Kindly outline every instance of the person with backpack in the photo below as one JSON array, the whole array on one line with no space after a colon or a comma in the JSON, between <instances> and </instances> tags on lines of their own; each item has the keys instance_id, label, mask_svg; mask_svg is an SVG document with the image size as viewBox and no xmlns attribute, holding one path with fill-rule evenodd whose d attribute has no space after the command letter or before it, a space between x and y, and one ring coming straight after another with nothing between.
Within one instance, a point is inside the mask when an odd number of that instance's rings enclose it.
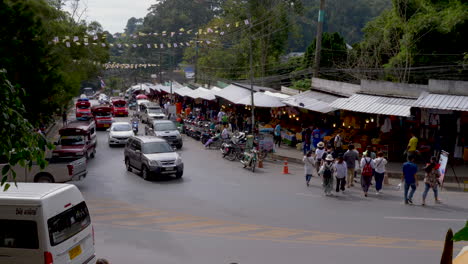
<instances>
[{"instance_id":1,"label":"person with backpack","mask_svg":"<svg viewBox=\"0 0 468 264\"><path fill-rule=\"evenodd\" d=\"M369 157L368 158L369 153L365 153L364 155L363 153L363 157L361 160L360 165L362 169L361 172L361 184L364 194L365 197L369 196L368 195L368 191L371 184L374 168L375 170L375 164L373 160Z\"/></svg>"},{"instance_id":2,"label":"person with backpack","mask_svg":"<svg viewBox=\"0 0 468 264\"><path fill-rule=\"evenodd\" d=\"M324 153L326 153L325 148L324 150L325 144L323 142L319 142L316 147L315 154L317 166L316 165L317 171L319 170L321 165L322 165L322 158L324 157Z\"/></svg>"},{"instance_id":3,"label":"person with backpack","mask_svg":"<svg viewBox=\"0 0 468 264\"><path fill-rule=\"evenodd\" d=\"M354 150L355 148L353 144L349 144L351 145L348 145L348 149L343 156L345 163L346 161L347 167L347 186L348 190L351 186L354 186L354 179L355 173L356 161L358 160L359 156L358 152Z\"/></svg>"},{"instance_id":4,"label":"person with backpack","mask_svg":"<svg viewBox=\"0 0 468 264\"><path fill-rule=\"evenodd\" d=\"M309 184L311 177L316 176L317 176L316 161L312 151L308 151L306 155L305 155L303 159L304 165L305 175L306 181L306 185L309 186Z\"/></svg>"},{"instance_id":5,"label":"person with backpack","mask_svg":"<svg viewBox=\"0 0 468 264\"><path fill-rule=\"evenodd\" d=\"M347 167L346 162L344 162L343 156L341 153L338 157L338 161L335 162L336 178L337 182L336 183L336 192L338 193L341 188L342 193L343 191L344 193L345 189L347 171Z\"/></svg>"},{"instance_id":6,"label":"person with backpack","mask_svg":"<svg viewBox=\"0 0 468 264\"><path fill-rule=\"evenodd\" d=\"M384 156L383 152L378 152L377 157L378 158L374 159L375 169L374 174L375 182L376 194L379 195L382 188L384 177L386 164L388 163Z\"/></svg>"},{"instance_id":7,"label":"person with backpack","mask_svg":"<svg viewBox=\"0 0 468 264\"><path fill-rule=\"evenodd\" d=\"M333 187L333 177L335 174L336 169L335 168L332 155L327 155L327 156L323 164L320 169L319 173L322 177L323 179L323 186L326 197L327 196L331 195L331 194Z\"/></svg>"},{"instance_id":8,"label":"person with backpack","mask_svg":"<svg viewBox=\"0 0 468 264\"><path fill-rule=\"evenodd\" d=\"M437 204L441 202L438 198L438 185L440 184L439 179L441 175L439 169L440 165L438 164L437 163L436 157L431 157L431 163L427 164L424 170L425 170L425 177L424 179L425 189L422 195L422 206L425 206L425 201L430 188L431 190L432 188L434 195L436 205Z\"/></svg>"}]
</instances>

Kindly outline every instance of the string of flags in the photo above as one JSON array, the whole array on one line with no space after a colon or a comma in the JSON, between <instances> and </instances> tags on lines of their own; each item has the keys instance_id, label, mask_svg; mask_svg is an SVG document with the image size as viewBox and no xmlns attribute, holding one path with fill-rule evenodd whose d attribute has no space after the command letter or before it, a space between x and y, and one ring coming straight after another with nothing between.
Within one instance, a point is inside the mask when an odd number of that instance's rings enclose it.
<instances>
[{"instance_id":1,"label":"string of flags","mask_svg":"<svg viewBox=\"0 0 468 264\"><path fill-rule=\"evenodd\" d=\"M206 28L206 30L202 29L194 30L193 29L187 30L181 28L177 31L172 31L152 32L148 33L140 32L133 34L117 33L109 36L115 39L128 37L133 38L152 36L172 37L182 35L204 35L213 34L222 35L226 34L226 30L229 28L233 28L238 27L242 25L249 25L250 21L248 19L236 22L232 24L226 24L224 29L218 26ZM89 39L90 40L96 41L100 39L107 39L108 35L106 34L101 34L100 38L97 33L96 35L74 36L65 36L60 39L58 36L54 37L52 41L53 43L66 42L80 43L77 45L88 43L90 43Z\"/></svg>"},{"instance_id":2,"label":"string of flags","mask_svg":"<svg viewBox=\"0 0 468 264\"><path fill-rule=\"evenodd\" d=\"M145 63L137 64L127 64L112 62L103 63L95 61L88 61L74 60L72 61L76 64L87 64L89 63L94 65L99 66L107 70L110 69L133 69L144 68L157 67L160 65L156 64Z\"/></svg>"},{"instance_id":3,"label":"string of flags","mask_svg":"<svg viewBox=\"0 0 468 264\"><path fill-rule=\"evenodd\" d=\"M125 43L124 44L118 43L111 43L107 44L102 42L103 43L91 42L93 43L85 42L81 42L75 41L77 42L65 41L64 43L67 48L71 48L72 44L78 46L84 45L85 46L91 45L96 46L106 47L129 48L146 48L150 49L152 48L156 49L173 48L178 48L189 47L197 43L200 44L204 44L211 45L215 40L205 40L193 41L193 40L188 42L158 43L135 44L135 43L131 44ZM52 41L53 44L59 44L59 42Z\"/></svg>"}]
</instances>

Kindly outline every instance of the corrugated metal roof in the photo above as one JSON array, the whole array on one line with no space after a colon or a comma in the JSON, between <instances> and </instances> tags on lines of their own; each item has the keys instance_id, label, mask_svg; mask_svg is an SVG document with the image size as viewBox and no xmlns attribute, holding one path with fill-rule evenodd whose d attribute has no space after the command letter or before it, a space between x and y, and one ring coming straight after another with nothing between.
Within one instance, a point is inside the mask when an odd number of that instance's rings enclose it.
<instances>
[{"instance_id":1,"label":"corrugated metal roof","mask_svg":"<svg viewBox=\"0 0 468 264\"><path fill-rule=\"evenodd\" d=\"M323 113L329 113L337 109L330 107L330 103L342 97L337 96L315 91L308 91L295 95L283 100L284 103L288 105L305 109L312 111Z\"/></svg>"},{"instance_id":2,"label":"corrugated metal roof","mask_svg":"<svg viewBox=\"0 0 468 264\"><path fill-rule=\"evenodd\" d=\"M416 100L412 99L379 96L359 94L355 94L349 98L344 98L335 100L330 106L335 108L349 111L366 113L387 115L402 116L406 117L411 115L409 110Z\"/></svg>"},{"instance_id":3,"label":"corrugated metal roof","mask_svg":"<svg viewBox=\"0 0 468 264\"><path fill-rule=\"evenodd\" d=\"M412 106L422 108L438 109L445 110L468 111L468 96L447 95L427 93L423 93Z\"/></svg>"}]
</instances>

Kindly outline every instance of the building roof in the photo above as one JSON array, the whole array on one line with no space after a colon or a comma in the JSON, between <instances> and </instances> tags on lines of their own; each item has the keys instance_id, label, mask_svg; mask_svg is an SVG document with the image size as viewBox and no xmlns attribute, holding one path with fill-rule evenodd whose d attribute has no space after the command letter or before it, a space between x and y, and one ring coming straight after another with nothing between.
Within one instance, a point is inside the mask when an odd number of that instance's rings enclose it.
<instances>
[{"instance_id":1,"label":"building roof","mask_svg":"<svg viewBox=\"0 0 468 264\"><path fill-rule=\"evenodd\" d=\"M255 107L267 107L271 108L272 107L282 107L286 105L282 102L281 103L281 98L265 94L265 93L260 92L256 92L255 94L254 92L254 103ZM234 103L237 103L235 104L247 105L251 106L251 96L249 93L249 95Z\"/></svg>"},{"instance_id":2,"label":"building roof","mask_svg":"<svg viewBox=\"0 0 468 264\"><path fill-rule=\"evenodd\" d=\"M223 98L231 102L235 103L240 100L250 95L250 90L231 84L220 91L214 92L215 95L219 97Z\"/></svg>"},{"instance_id":3,"label":"building roof","mask_svg":"<svg viewBox=\"0 0 468 264\"><path fill-rule=\"evenodd\" d=\"M413 107L425 108L434 109L449 110L464 111L468 111L468 96L454 95L448 95L428 93L424 93L414 102Z\"/></svg>"},{"instance_id":4,"label":"building roof","mask_svg":"<svg viewBox=\"0 0 468 264\"><path fill-rule=\"evenodd\" d=\"M330 104L330 107L349 111L366 113L375 114L390 115L407 117L411 115L410 110L416 100L412 99L392 97L379 96L362 94L356 94L348 98L343 98L335 100L334 102Z\"/></svg>"},{"instance_id":5,"label":"building roof","mask_svg":"<svg viewBox=\"0 0 468 264\"><path fill-rule=\"evenodd\" d=\"M308 91L290 97L282 101L287 105L301 108L306 109L312 111L323 113L327 113L337 110L329 105L337 99L343 98L338 96L316 91Z\"/></svg>"}]
</instances>

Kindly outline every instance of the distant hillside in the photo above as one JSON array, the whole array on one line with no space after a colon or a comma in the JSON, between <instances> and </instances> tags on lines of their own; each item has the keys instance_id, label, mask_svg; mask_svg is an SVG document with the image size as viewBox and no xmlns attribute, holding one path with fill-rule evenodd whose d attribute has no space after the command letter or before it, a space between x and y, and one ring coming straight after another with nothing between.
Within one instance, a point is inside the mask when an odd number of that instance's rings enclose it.
<instances>
[{"instance_id":1,"label":"distant hillside","mask_svg":"<svg viewBox=\"0 0 468 264\"><path fill-rule=\"evenodd\" d=\"M337 32L342 35L347 43L353 44L360 41L363 36L362 30L367 22L378 16L384 10L391 7L391 0L327 0L325 6L326 13L325 17L324 32ZM303 15L296 20L298 26L295 35L292 35L289 42L289 51L305 51L306 47L312 42L316 34L316 24L320 0L303 0L304 10Z\"/></svg>"}]
</instances>

